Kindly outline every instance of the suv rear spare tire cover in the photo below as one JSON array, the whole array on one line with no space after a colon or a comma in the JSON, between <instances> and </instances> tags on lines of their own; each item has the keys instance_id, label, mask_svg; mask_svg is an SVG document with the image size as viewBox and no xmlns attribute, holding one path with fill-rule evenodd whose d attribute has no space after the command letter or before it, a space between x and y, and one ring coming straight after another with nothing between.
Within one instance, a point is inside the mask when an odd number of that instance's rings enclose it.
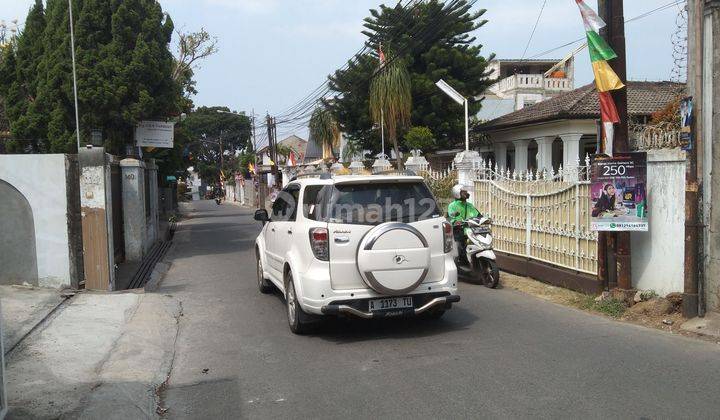
<instances>
[{"instance_id":1,"label":"suv rear spare tire cover","mask_svg":"<svg viewBox=\"0 0 720 420\"><path fill-rule=\"evenodd\" d=\"M379 225L367 232L358 246L357 263L358 269L365 283L378 293L390 295L398 295L407 293L417 288L423 281L428 273L430 262L430 249L427 241L420 231L408 224L396 222L387 222Z\"/></svg>"}]
</instances>

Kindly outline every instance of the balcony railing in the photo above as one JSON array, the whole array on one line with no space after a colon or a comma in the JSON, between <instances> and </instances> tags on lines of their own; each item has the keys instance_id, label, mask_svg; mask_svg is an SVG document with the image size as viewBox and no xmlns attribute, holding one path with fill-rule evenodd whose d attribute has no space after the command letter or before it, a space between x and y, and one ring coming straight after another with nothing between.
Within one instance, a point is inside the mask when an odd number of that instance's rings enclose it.
<instances>
[{"instance_id":1,"label":"balcony railing","mask_svg":"<svg viewBox=\"0 0 720 420\"><path fill-rule=\"evenodd\" d=\"M506 92L518 89L543 89L553 91L568 91L573 89L573 83L571 79L565 78L546 78L541 74L517 74L505 78L496 83L497 91Z\"/></svg>"}]
</instances>

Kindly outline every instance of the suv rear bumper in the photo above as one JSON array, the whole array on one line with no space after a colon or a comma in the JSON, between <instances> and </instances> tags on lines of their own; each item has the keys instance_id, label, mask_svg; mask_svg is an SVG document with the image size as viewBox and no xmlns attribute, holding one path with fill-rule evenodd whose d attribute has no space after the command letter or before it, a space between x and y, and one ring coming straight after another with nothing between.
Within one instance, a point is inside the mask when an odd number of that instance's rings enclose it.
<instances>
[{"instance_id":1,"label":"suv rear bumper","mask_svg":"<svg viewBox=\"0 0 720 420\"><path fill-rule=\"evenodd\" d=\"M398 310L380 311L373 312L366 310L369 299L360 299L351 301L335 302L324 306L320 309L323 315L351 315L366 319L377 318L382 318L398 316L420 315L432 309L440 308L449 310L453 303L460 302L460 296L447 293L419 294L411 295L417 304L414 308L410 308Z\"/></svg>"}]
</instances>

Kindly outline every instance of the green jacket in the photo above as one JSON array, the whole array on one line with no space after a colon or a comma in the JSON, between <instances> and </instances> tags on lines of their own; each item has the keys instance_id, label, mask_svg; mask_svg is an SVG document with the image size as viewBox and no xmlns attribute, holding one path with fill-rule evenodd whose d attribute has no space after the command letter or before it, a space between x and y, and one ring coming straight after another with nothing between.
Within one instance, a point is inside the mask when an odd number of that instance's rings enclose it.
<instances>
[{"instance_id":1,"label":"green jacket","mask_svg":"<svg viewBox=\"0 0 720 420\"><path fill-rule=\"evenodd\" d=\"M458 221L464 221L470 218L476 217L480 215L480 213L473 205L473 204L467 201L462 201L457 199L449 204L448 209L448 216L451 222L454 223Z\"/></svg>"}]
</instances>

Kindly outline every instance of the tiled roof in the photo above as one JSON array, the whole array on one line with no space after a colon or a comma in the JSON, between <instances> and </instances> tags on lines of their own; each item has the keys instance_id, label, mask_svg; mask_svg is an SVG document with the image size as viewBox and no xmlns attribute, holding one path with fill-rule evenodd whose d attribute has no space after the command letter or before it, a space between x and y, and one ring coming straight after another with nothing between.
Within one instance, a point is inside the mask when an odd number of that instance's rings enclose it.
<instances>
[{"instance_id":1,"label":"tiled roof","mask_svg":"<svg viewBox=\"0 0 720 420\"><path fill-rule=\"evenodd\" d=\"M524 108L497 118L479 126L478 131L488 131L534 123L565 119L595 119L600 118L600 111L598 94L593 83L568 92L562 93L555 97ZM685 85L681 83L667 82L647 82L631 81L627 83L628 89L628 111L631 116L647 116L659 110L684 92Z\"/></svg>"}]
</instances>

